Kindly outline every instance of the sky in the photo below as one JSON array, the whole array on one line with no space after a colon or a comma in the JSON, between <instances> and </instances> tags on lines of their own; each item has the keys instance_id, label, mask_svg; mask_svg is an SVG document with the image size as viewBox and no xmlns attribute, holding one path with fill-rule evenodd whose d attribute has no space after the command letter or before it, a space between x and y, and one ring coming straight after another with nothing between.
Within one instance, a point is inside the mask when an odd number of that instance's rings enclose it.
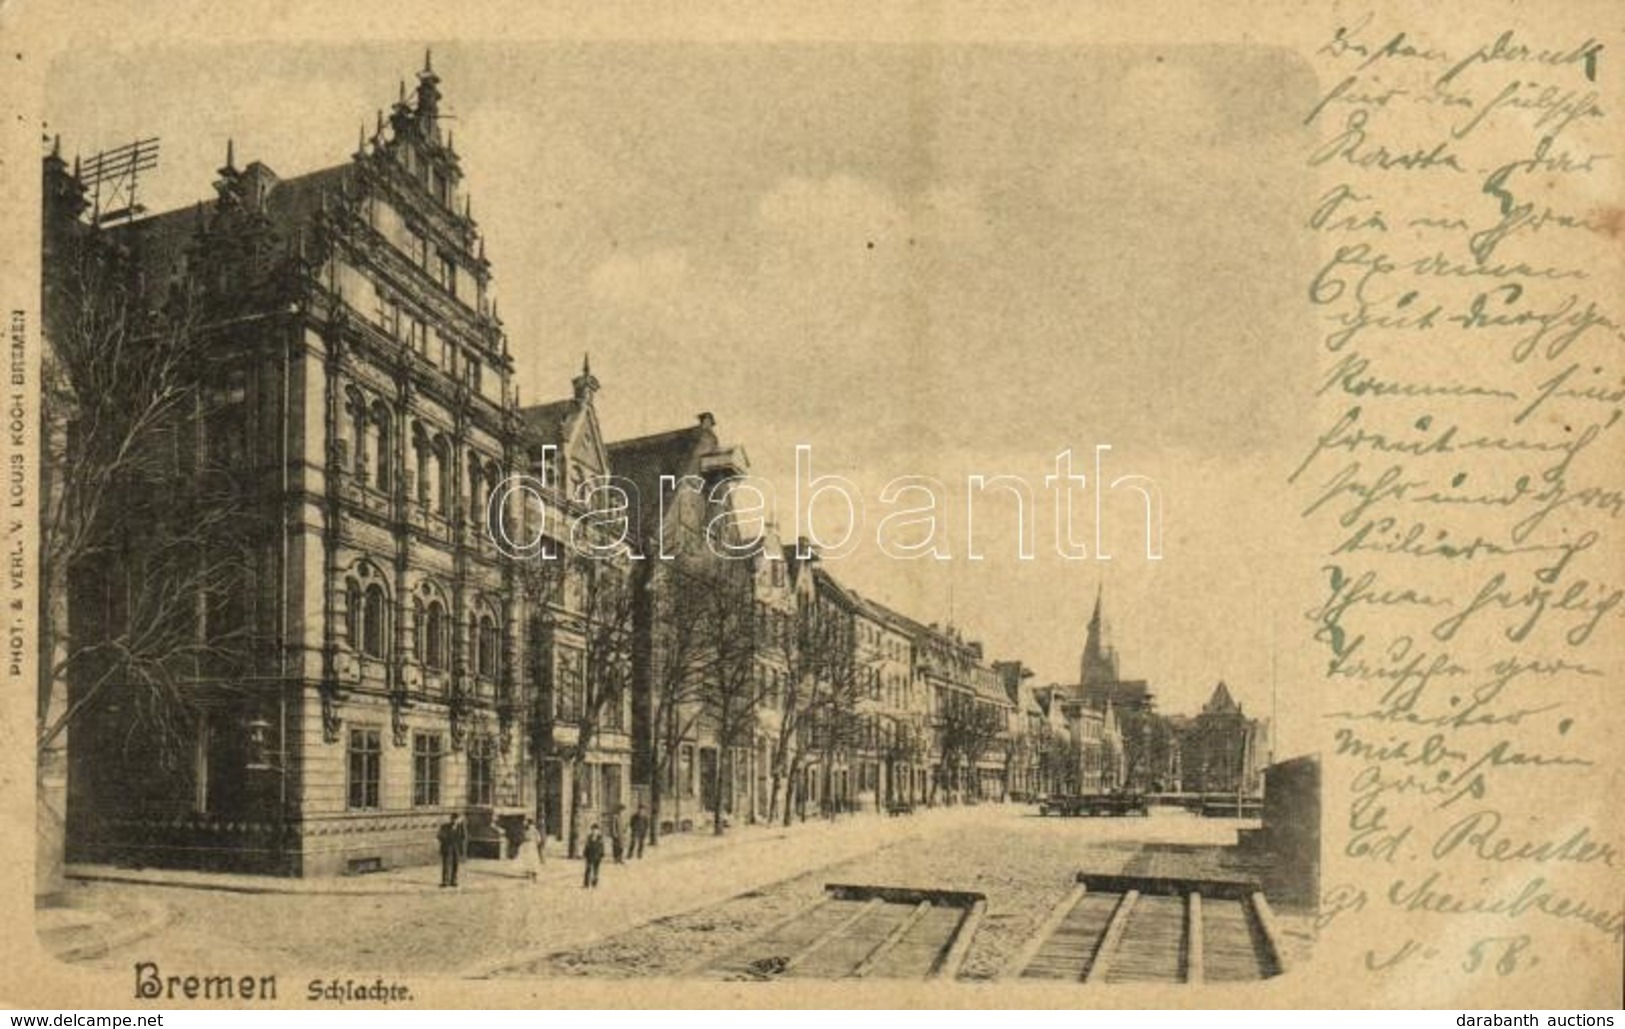
<instances>
[{"instance_id":1,"label":"sky","mask_svg":"<svg viewBox=\"0 0 1625 1029\"><path fill-rule=\"evenodd\" d=\"M865 500L867 545L830 565L845 583L924 622L954 622L995 656L1023 659L1043 682L1073 682L1089 613L1101 588L1125 676L1149 679L1165 711L1194 711L1222 677L1251 714L1270 714L1273 687L1304 681L1301 617L1274 587L1274 569L1301 545L1280 499L1297 455L1290 430L1309 410L1310 327L1298 297L1312 249L1301 230L1313 187L1299 161L1308 133L1294 115L1316 82L1296 57L1264 47L1177 48L811 44L434 44L434 64L493 272L524 401L563 397L587 353L600 383L599 416L611 440L682 426L706 410L776 491L781 532L794 535L795 447L811 446L813 472L846 475ZM423 63L423 46L192 46L77 53L50 69L46 130L83 155L150 135L162 138L160 167L142 181L143 199L154 211L206 198L227 146L288 176L340 162ZM1060 558L1046 478L1064 449L1090 481L1075 503L1076 532L1094 555L1095 446L1109 445L1105 478L1136 474L1155 481L1162 501L1162 558L1146 560L1140 500L1112 490L1101 519L1109 560ZM884 484L906 474L942 481L948 560L896 560L874 545ZM1034 559L1018 559L1008 502L990 493L975 511L979 561L966 538L967 480L973 475L1018 475L1034 490ZM820 533L838 537L844 510L824 503L814 510Z\"/></svg>"}]
</instances>

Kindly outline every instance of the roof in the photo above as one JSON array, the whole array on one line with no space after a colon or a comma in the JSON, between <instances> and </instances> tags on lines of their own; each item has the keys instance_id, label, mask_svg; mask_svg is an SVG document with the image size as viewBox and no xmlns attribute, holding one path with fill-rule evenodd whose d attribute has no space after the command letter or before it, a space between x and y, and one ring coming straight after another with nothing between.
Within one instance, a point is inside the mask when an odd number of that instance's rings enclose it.
<instances>
[{"instance_id":1,"label":"roof","mask_svg":"<svg viewBox=\"0 0 1625 1029\"><path fill-rule=\"evenodd\" d=\"M1241 714L1241 708L1231 695L1225 683L1221 680L1216 686L1210 698L1203 708L1202 714Z\"/></svg>"},{"instance_id":2,"label":"roof","mask_svg":"<svg viewBox=\"0 0 1625 1029\"><path fill-rule=\"evenodd\" d=\"M209 220L217 216L217 198L206 198L184 206L106 227L106 239L128 250L141 269L149 290L161 290L183 275ZM350 164L337 165L287 179L280 179L266 166L256 161L238 173L250 182L259 180L267 182L263 212L273 233L285 244L296 239L321 206L323 193L340 189L352 169Z\"/></svg>"},{"instance_id":3,"label":"roof","mask_svg":"<svg viewBox=\"0 0 1625 1029\"><path fill-rule=\"evenodd\" d=\"M324 193L332 194L342 188L354 171L354 164L347 162L287 179L276 180L266 198L266 214L277 227L292 228L304 224L319 211ZM249 168L260 167L270 174L270 169L255 161Z\"/></svg>"},{"instance_id":4,"label":"roof","mask_svg":"<svg viewBox=\"0 0 1625 1029\"><path fill-rule=\"evenodd\" d=\"M1097 706L1103 706L1109 698L1114 706L1119 708L1150 709L1153 705L1153 696L1145 680L1121 680L1101 684L1084 686L1082 696L1090 703Z\"/></svg>"},{"instance_id":5,"label":"roof","mask_svg":"<svg viewBox=\"0 0 1625 1029\"><path fill-rule=\"evenodd\" d=\"M572 398L524 407L519 412L527 437L541 444L562 447L564 443L564 430L569 418L578 410L578 402Z\"/></svg>"},{"instance_id":6,"label":"roof","mask_svg":"<svg viewBox=\"0 0 1625 1029\"><path fill-rule=\"evenodd\" d=\"M815 586L832 593L838 602L850 609L857 609L856 595L842 585L821 565L812 566Z\"/></svg>"},{"instance_id":7,"label":"roof","mask_svg":"<svg viewBox=\"0 0 1625 1029\"><path fill-rule=\"evenodd\" d=\"M923 625L885 605L865 596L852 592L850 593L859 611L868 617L912 638L921 635L927 631Z\"/></svg>"},{"instance_id":8,"label":"roof","mask_svg":"<svg viewBox=\"0 0 1625 1029\"><path fill-rule=\"evenodd\" d=\"M643 530L650 529L658 517L662 475L680 476L696 472L698 455L715 447L715 434L703 422L680 429L611 443L605 447L613 474L630 480L637 493L638 522Z\"/></svg>"}]
</instances>

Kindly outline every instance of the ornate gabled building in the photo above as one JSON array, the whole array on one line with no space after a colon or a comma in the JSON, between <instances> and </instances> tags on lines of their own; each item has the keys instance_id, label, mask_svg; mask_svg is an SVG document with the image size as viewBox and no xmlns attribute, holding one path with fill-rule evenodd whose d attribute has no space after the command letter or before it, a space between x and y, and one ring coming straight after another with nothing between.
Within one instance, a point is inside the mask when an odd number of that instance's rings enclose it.
<instances>
[{"instance_id":1,"label":"ornate gabled building","mask_svg":"<svg viewBox=\"0 0 1625 1029\"><path fill-rule=\"evenodd\" d=\"M517 592L525 612L521 653L532 700L528 714L540 822L551 836L576 842L584 825L623 815L631 800L632 696L626 651L632 634L630 546L622 554L605 547L612 526L597 526L588 515L597 508L586 484L606 480L611 466L594 401L600 385L585 357L581 374L573 380L571 397L520 409L524 466L540 503L521 540L540 540L535 553L515 554ZM595 539L583 540L579 533L595 528Z\"/></svg>"},{"instance_id":2,"label":"ornate gabled building","mask_svg":"<svg viewBox=\"0 0 1625 1029\"><path fill-rule=\"evenodd\" d=\"M633 748L630 780L638 803L647 805L658 831L680 830L731 806L733 774L724 769L738 764L724 759L698 683L693 682L687 651L704 646L693 639L694 620L685 609L693 598L692 583L723 578L723 559L712 533L720 518L727 523L732 502L730 485L748 473L748 460L741 447L721 445L714 416L707 411L683 428L611 443L607 450L613 473L623 483L630 505L630 530L641 558L634 564L635 622L631 654Z\"/></svg>"},{"instance_id":3,"label":"ornate gabled building","mask_svg":"<svg viewBox=\"0 0 1625 1029\"><path fill-rule=\"evenodd\" d=\"M233 538L235 585L201 601L187 631L218 644L190 680L186 722L159 724L128 707L136 692L114 690L77 725L70 761L69 857L313 875L432 860L436 825L451 811L467 812L484 839L498 817L529 804L523 690L517 672L513 570L483 531L488 492L515 467L520 425L510 402L512 361L490 291L491 274L450 134L442 125L440 81L427 56L422 70L342 164L285 179L257 160L240 168L230 145L208 202L89 231L125 259L143 295L187 298L187 331L208 342L207 409L187 423L188 446L204 459L178 464L169 490L193 489L207 467L230 471L229 491L213 496L258 529ZM158 541L148 539L100 569L81 568L69 619L79 634L107 638L121 631L112 602ZM82 675L69 691L93 688Z\"/></svg>"}]
</instances>

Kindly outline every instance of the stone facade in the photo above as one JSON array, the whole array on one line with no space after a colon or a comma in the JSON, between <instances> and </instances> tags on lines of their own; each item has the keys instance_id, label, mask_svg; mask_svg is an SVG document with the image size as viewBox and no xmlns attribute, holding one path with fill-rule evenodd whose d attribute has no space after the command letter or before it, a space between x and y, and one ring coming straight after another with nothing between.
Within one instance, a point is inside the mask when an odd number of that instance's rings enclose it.
<instances>
[{"instance_id":1,"label":"stone facade","mask_svg":"<svg viewBox=\"0 0 1625 1029\"><path fill-rule=\"evenodd\" d=\"M144 297L191 289L192 330L211 344L206 416L185 423L198 457L152 491L194 491L213 468L232 475L230 503L252 529L231 536L240 556L238 586L197 619L200 638L225 630L199 674L197 714L188 724L156 726L120 706L125 691L84 721L70 771L69 858L189 865L312 875L431 860L435 825L450 811L468 812L480 837L501 814L529 803L521 687L515 674L516 624L511 572L482 530L486 494L514 467L517 422L509 400L512 359L489 292L490 270L462 187L459 159L439 120L439 79L427 60L416 81L344 164L285 180L258 160L239 169L229 147L211 202L96 231L102 245L121 254ZM138 560L84 572L71 619L85 638L117 631L90 597L116 593Z\"/></svg>"}]
</instances>

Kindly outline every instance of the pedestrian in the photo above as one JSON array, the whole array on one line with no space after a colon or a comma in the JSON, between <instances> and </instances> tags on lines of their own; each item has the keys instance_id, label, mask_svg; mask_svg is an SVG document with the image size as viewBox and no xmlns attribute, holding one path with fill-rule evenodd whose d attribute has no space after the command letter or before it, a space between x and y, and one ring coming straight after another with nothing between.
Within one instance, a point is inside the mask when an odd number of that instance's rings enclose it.
<instances>
[{"instance_id":1,"label":"pedestrian","mask_svg":"<svg viewBox=\"0 0 1625 1029\"><path fill-rule=\"evenodd\" d=\"M641 859L649 827L649 818L645 809L641 804L631 818L630 826L631 832L629 857Z\"/></svg>"},{"instance_id":2,"label":"pedestrian","mask_svg":"<svg viewBox=\"0 0 1625 1029\"><path fill-rule=\"evenodd\" d=\"M541 856L541 837L534 820L526 818L518 853L518 859L521 870L529 881L536 883L539 879Z\"/></svg>"},{"instance_id":3,"label":"pedestrian","mask_svg":"<svg viewBox=\"0 0 1625 1029\"><path fill-rule=\"evenodd\" d=\"M597 888L600 868L604 855L604 841L600 826L596 823L591 826L584 846L583 855L585 864L583 884L583 888Z\"/></svg>"},{"instance_id":4,"label":"pedestrian","mask_svg":"<svg viewBox=\"0 0 1625 1029\"><path fill-rule=\"evenodd\" d=\"M538 812L535 822L536 826L536 848L538 865L545 863L545 847L547 836L547 825L544 813Z\"/></svg>"},{"instance_id":5,"label":"pedestrian","mask_svg":"<svg viewBox=\"0 0 1625 1029\"><path fill-rule=\"evenodd\" d=\"M624 805L615 805L610 814L610 835L613 861L617 864L623 863L624 849Z\"/></svg>"},{"instance_id":6,"label":"pedestrian","mask_svg":"<svg viewBox=\"0 0 1625 1029\"><path fill-rule=\"evenodd\" d=\"M437 835L440 849L442 869L441 888L457 887L459 864L466 858L467 830L460 814L453 813L445 824L440 825Z\"/></svg>"}]
</instances>

